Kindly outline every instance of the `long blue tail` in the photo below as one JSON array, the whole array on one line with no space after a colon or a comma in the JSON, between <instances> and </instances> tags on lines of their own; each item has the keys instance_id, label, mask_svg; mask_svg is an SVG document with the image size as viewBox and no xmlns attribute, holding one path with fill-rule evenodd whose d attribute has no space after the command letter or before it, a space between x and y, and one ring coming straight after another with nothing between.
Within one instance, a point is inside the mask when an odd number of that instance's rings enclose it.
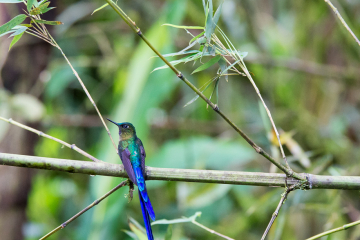
<instances>
[{"instance_id":1,"label":"long blue tail","mask_svg":"<svg viewBox=\"0 0 360 240\"><path fill-rule=\"evenodd\" d=\"M145 226L147 235L148 236L148 240L154 240L154 239L151 227L150 219L148 211L146 210L145 203L144 201L141 193L139 189L139 196L141 208L143 216Z\"/></svg>"}]
</instances>

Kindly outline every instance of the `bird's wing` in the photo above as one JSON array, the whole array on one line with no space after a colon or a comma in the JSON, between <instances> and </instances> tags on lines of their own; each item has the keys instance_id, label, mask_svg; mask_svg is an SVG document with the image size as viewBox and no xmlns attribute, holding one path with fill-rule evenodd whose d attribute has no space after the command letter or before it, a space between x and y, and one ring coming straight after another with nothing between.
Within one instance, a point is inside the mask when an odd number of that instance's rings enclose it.
<instances>
[{"instance_id":1,"label":"bird's wing","mask_svg":"<svg viewBox=\"0 0 360 240\"><path fill-rule=\"evenodd\" d=\"M138 137L136 141L140 149L141 157L141 167L143 171L144 175L145 173L145 159L146 155L145 150L143 146L142 142Z\"/></svg>"},{"instance_id":2,"label":"bird's wing","mask_svg":"<svg viewBox=\"0 0 360 240\"><path fill-rule=\"evenodd\" d=\"M123 149L125 150L119 151L119 153L120 157L126 171L131 181L136 185L137 185L137 180L136 182L134 171L132 165L130 161L130 150L129 152L128 148Z\"/></svg>"}]
</instances>

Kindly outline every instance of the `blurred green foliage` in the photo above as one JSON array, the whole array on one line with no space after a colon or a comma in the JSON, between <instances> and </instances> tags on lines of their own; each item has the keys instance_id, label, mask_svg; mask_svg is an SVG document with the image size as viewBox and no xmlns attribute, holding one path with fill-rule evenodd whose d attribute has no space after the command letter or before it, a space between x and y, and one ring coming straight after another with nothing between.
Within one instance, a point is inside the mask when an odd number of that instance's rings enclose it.
<instances>
[{"instance_id":1,"label":"blurred green foliage","mask_svg":"<svg viewBox=\"0 0 360 240\"><path fill-rule=\"evenodd\" d=\"M310 157L311 165L307 170L294 158L291 164L295 171L322 174L359 175L360 111L359 61L360 49L323 1L240 1L224 0L219 24L240 51L250 53L244 60L271 111L277 126L287 132L295 130L293 138ZM109 7L90 15L103 1L56 1L56 18L65 24L51 28L57 41L76 68L103 115L109 116L117 122L128 121L134 124L147 152L146 165L157 167L230 170L237 171L274 171L266 160L260 156L223 121L200 100L183 107L195 94L168 69L150 72L164 64L154 54L125 24ZM282 190L259 187L148 181L149 193L158 219L175 219L203 212L197 221L212 229L235 239L260 239L278 203ZM53 49L51 61L40 77L38 86L46 111L41 122L43 131L70 143L74 143L99 159L116 164L120 161L90 102L59 52ZM56 172L38 171L34 177L28 205L28 224L24 227L26 240L37 239L59 225L123 180L114 178L97 176L92 177ZM269 239L303 239L318 233L360 219L359 191L312 190L291 192L269 234ZM164 54L178 51L188 45L192 37L183 30L160 26L165 23L181 25L203 26L205 18L201 1L168 0L144 1L125 0L117 2L137 24L154 46ZM125 196L129 189L122 188L71 224L54 235L51 239L133 239L125 231L133 230L127 219L131 217L143 224L137 195L130 204ZM219 106L234 122L262 147L276 151L268 137L268 132L262 119L257 96L249 81L243 76L229 76L229 81L219 81ZM220 239L190 223L176 223L170 228L166 225L153 225L155 238L165 239ZM38 156L76 159L85 159L81 155L47 139L40 139L35 151ZM360 36L360 2L350 1L335 3L355 35ZM179 64L178 69L200 88L216 74L216 67L191 75L189 74L200 65ZM327 239L358 239L360 228L356 227L327 237ZM12 118L9 106L1 104L0 111ZM115 126L109 126L114 138L118 138ZM196 36L203 30L188 30ZM7 127L0 122L2 130Z\"/></svg>"}]
</instances>

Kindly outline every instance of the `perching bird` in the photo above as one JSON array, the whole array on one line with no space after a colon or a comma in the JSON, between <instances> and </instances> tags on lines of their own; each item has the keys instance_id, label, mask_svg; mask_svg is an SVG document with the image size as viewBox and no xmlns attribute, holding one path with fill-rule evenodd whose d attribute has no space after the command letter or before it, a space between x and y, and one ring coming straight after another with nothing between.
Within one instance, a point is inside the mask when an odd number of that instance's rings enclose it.
<instances>
[{"instance_id":1,"label":"perching bird","mask_svg":"<svg viewBox=\"0 0 360 240\"><path fill-rule=\"evenodd\" d=\"M152 207L147 191L144 176L145 178L145 160L146 154L141 140L137 137L136 133L135 128L132 124L127 122L121 123L117 123L109 119L108 120L118 126L120 139L119 138L118 152L125 169L130 179L134 184L138 186L139 195L140 203L144 220L146 230L147 234L149 240L153 240L154 238L152 232L150 221L150 217L154 222L155 218L155 214Z\"/></svg>"}]
</instances>

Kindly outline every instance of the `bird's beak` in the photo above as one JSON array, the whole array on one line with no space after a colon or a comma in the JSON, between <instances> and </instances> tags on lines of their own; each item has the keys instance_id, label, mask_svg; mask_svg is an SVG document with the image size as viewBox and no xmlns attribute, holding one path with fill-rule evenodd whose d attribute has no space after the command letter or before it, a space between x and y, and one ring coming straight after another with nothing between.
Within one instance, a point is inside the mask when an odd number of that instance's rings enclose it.
<instances>
[{"instance_id":1,"label":"bird's beak","mask_svg":"<svg viewBox=\"0 0 360 240\"><path fill-rule=\"evenodd\" d=\"M115 125L119 125L117 123L107 118L107 120L115 124Z\"/></svg>"}]
</instances>

